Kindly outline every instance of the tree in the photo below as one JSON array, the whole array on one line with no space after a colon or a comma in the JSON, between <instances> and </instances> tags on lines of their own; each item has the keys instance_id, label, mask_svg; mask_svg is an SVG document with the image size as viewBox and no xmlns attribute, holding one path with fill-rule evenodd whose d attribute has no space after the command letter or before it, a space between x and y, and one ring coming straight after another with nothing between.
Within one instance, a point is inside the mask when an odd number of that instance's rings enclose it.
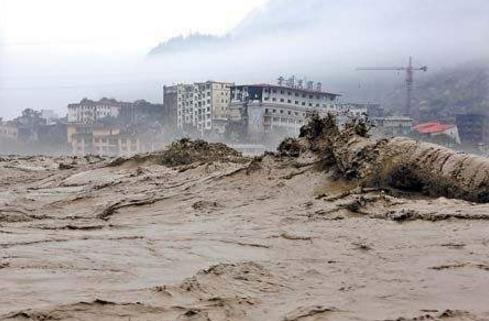
<instances>
[{"instance_id":1,"label":"tree","mask_svg":"<svg viewBox=\"0 0 489 321\"><path fill-rule=\"evenodd\" d=\"M46 124L46 120L42 118L42 115L40 111L37 111L30 108L28 108L23 110L21 116L15 119L15 121L26 127L33 128L33 129Z\"/></svg>"}]
</instances>

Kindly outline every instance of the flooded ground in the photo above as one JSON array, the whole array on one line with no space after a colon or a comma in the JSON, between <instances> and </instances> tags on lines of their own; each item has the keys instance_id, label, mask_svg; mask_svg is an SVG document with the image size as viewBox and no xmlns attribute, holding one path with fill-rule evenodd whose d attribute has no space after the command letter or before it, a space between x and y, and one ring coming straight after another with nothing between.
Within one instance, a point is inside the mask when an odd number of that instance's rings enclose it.
<instances>
[{"instance_id":1,"label":"flooded ground","mask_svg":"<svg viewBox=\"0 0 489 321\"><path fill-rule=\"evenodd\" d=\"M0 320L216 320L288 320L489 320L489 206L444 198L431 198L396 190L359 189L336 177L333 172L319 168L315 157L288 158L269 155L255 160L244 158L202 160L169 167L147 160L115 161L94 157L78 158L4 157L0 162Z\"/></svg>"}]
</instances>

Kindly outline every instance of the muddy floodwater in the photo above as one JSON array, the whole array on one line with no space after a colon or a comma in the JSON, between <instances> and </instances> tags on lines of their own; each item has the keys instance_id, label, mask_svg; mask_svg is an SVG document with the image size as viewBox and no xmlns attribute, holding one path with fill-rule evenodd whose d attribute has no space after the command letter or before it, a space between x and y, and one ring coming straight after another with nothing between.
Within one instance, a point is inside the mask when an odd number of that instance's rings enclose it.
<instances>
[{"instance_id":1,"label":"muddy floodwater","mask_svg":"<svg viewBox=\"0 0 489 321\"><path fill-rule=\"evenodd\" d=\"M284 320L288 321L343 320L489 320L489 205L471 203L466 201L424 196L401 191L355 188L329 171L318 168L315 157L292 158L269 155L255 160L245 158L201 160L178 166L167 166L147 160L117 161L101 158L4 157L0 161L0 320L130 320L134 321L197 320Z\"/></svg>"}]
</instances>

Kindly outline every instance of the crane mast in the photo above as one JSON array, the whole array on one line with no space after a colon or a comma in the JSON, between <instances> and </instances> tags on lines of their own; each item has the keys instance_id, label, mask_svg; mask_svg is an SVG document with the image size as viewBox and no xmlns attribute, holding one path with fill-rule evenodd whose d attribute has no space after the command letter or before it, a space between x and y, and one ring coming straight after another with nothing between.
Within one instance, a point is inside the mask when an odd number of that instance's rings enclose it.
<instances>
[{"instance_id":1,"label":"crane mast","mask_svg":"<svg viewBox=\"0 0 489 321\"><path fill-rule=\"evenodd\" d=\"M413 63L413 58L409 57L408 67L376 67L356 68L357 71L406 71L406 80L405 78L406 86L406 90L407 90L406 94L405 115L407 116L411 116L412 103L414 86L414 71L421 71L426 72L428 69L427 65L419 68L414 68Z\"/></svg>"}]
</instances>

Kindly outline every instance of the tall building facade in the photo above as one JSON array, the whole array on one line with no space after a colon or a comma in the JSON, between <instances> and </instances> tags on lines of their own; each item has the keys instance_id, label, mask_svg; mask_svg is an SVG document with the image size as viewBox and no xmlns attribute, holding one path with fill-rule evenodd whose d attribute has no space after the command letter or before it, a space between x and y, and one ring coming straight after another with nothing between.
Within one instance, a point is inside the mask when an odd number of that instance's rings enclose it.
<instances>
[{"instance_id":1,"label":"tall building facade","mask_svg":"<svg viewBox=\"0 0 489 321\"><path fill-rule=\"evenodd\" d=\"M324 115L332 111L338 112L342 107L338 104L339 94L322 91L321 86L305 88L280 85L260 84L255 85L247 85L233 86L231 92L231 100L229 116L229 122L245 124L246 128L241 128L247 132L246 135L253 140L258 141L269 135L288 136L296 136L303 125L307 116L313 112L317 112Z\"/></svg>"},{"instance_id":2,"label":"tall building facade","mask_svg":"<svg viewBox=\"0 0 489 321\"><path fill-rule=\"evenodd\" d=\"M207 82L188 84L181 84L164 87L164 104L165 112L169 122L173 121L176 126L176 130L184 132L194 132L201 135L208 134L212 132L223 133L226 125L228 116L231 90L232 83L208 81Z\"/></svg>"}]
</instances>

